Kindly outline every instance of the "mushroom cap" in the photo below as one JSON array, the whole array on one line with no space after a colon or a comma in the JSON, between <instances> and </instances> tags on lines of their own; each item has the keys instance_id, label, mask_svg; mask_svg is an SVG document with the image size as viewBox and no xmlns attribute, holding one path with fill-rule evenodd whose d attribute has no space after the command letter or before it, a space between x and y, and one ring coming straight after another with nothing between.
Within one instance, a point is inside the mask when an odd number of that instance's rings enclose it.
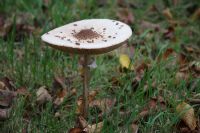
<instances>
[{"instance_id":1,"label":"mushroom cap","mask_svg":"<svg viewBox=\"0 0 200 133\"><path fill-rule=\"evenodd\" d=\"M100 54L108 52L126 43L129 38L132 35L132 31L130 27L126 24L119 21L107 19L85 19L87 20L83 20L71 23L68 24L52 30L42 35L42 40L52 47L66 52L81 54Z\"/></svg>"}]
</instances>

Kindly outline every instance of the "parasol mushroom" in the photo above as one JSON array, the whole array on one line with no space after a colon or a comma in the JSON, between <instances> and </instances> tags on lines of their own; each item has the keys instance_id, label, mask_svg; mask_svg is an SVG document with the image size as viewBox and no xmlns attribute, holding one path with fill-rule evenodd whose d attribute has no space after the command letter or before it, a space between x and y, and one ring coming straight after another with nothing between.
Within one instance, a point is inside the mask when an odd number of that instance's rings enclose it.
<instances>
[{"instance_id":1,"label":"parasol mushroom","mask_svg":"<svg viewBox=\"0 0 200 133\"><path fill-rule=\"evenodd\" d=\"M89 77L89 66L88 68L89 55L101 54L112 51L113 50L126 43L129 38L132 34L132 31L130 27L126 24L119 21L107 19L87 19L68 24L52 30L42 35L42 40L52 47L60 50L66 52L79 54L83 56L84 57L83 70L84 74L83 91L83 102L84 106L83 113L82 115L86 118L88 114L88 105L89 107L88 99Z\"/></svg>"}]
</instances>

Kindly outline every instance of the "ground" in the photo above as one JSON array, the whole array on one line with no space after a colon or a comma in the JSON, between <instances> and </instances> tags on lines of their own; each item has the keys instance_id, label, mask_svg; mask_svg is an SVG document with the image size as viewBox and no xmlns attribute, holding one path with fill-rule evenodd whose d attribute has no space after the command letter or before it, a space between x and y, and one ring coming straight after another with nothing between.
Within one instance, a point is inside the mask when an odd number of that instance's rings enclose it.
<instances>
[{"instance_id":1,"label":"ground","mask_svg":"<svg viewBox=\"0 0 200 133\"><path fill-rule=\"evenodd\" d=\"M4 133L27 132L36 132L61 133L70 131L72 133L72 128L77 126L77 130L90 130L90 126L84 127L79 127L81 116L79 118L82 89L81 75L82 71L80 66L81 60L81 56L61 52L45 45L41 40L40 36L44 33L52 29L77 20L93 18L106 18L119 20L124 22L131 26L133 34L128 43L114 52L95 56L97 67L91 68L90 95L90 114L87 120L89 125L95 124L103 121L100 132L110 133L115 132L140 132L144 133L155 132L199 132L200 78L200 4L198 0L189 1L185 0L107 0L36 0L32 1L26 0L4 0L0 2L0 95L0 132ZM44 97L38 97L39 90L43 93ZM2 113L6 111L6 115Z\"/></svg>"}]
</instances>

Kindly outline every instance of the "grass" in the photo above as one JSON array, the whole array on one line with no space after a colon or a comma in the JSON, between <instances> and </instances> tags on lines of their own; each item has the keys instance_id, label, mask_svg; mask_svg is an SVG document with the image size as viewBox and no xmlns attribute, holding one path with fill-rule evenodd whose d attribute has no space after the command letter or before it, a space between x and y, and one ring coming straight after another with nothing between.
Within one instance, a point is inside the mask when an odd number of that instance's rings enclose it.
<instances>
[{"instance_id":1,"label":"grass","mask_svg":"<svg viewBox=\"0 0 200 133\"><path fill-rule=\"evenodd\" d=\"M16 42L17 31L15 25L11 32L9 32L6 38L0 38L0 77L7 76L14 80L17 87L26 86L33 96L29 100L24 97L20 97L15 101L10 118L10 119L0 123L0 132L4 133L21 132L26 128L28 132L55 132L59 133L66 132L74 126L76 118L75 109L76 111L76 100L81 93L82 84L78 76L71 86L78 89L78 95L71 101L72 108L66 109L63 105L59 110L63 116L58 119L54 117L54 112L52 103L48 103L44 108L40 108L35 104L36 99L35 92L42 84L51 89L54 75L61 75L67 77L71 75L78 75L78 55L71 56L67 53L64 53L45 46L41 41L40 36L44 33L58 26L81 19L92 18L104 18L117 19L116 10L118 8L115 0L109 0L107 5L99 8L95 0L52 0L47 8L41 0L36 0L32 1L26 0L5 0L0 2L0 11L7 16L11 16L13 21L17 21L17 14L22 13L28 13L33 16L27 23L32 25L36 22L41 32L30 35L26 34L20 38L20 41ZM135 23L130 25L135 33L139 31L140 20L145 20L157 23L161 23L161 27L165 28L169 25L163 15L151 15L146 11L152 4L156 4L159 9L167 5L171 10L175 18L181 21L187 21L190 25L184 28L180 27L176 28L176 37L178 41L174 42L162 39L160 33L152 33L153 38L148 38L150 31L148 30L139 35L135 34L130 40L130 44L135 46L134 56L131 57L132 63L142 59L147 60L151 60L151 68L145 72L144 78L139 84L136 90L132 91L132 83L135 73L130 71L119 73L119 63L117 55L112 57L108 54L100 55L96 56L96 59L98 67L92 71L92 78L90 84L91 90L99 88L102 90L97 98L112 97L116 97L118 102L110 115L104 118L104 124L102 132L108 133L115 132L130 132L130 125L134 119L147 103L151 97L157 96L161 93L159 89L155 89L151 87L154 78L158 84L157 88L162 90L162 96L169 102L165 111L161 110L153 113L145 120L141 119L139 122L139 129L142 133L153 132L171 132L176 131L175 126L180 120L173 110L179 102L185 100L186 97L190 97L192 93L184 81L177 85L174 84L175 76L178 70L178 66L173 66L168 69L165 68L171 62L175 60L173 57L166 61L157 62L151 58L152 48L155 44L157 52L153 54L160 55L168 48L171 47L177 52L181 51L181 44L195 44L200 42L199 38L200 32L199 21L191 21L186 13L186 8L192 4L196 5L195 2L199 5L197 1L192 2L182 1L180 5L173 6L171 0L163 1L155 1L157 0L145 1L136 0L132 3L136 4L137 8L130 8L136 18ZM131 110L131 115L122 118L119 113L121 107ZM114 87L110 81L111 77L117 77L120 83L120 85ZM24 119L24 114L26 110L30 110L30 120L28 124ZM185 33L191 29L195 34L193 36L186 36ZM146 83L148 86L148 92L144 91ZM173 92L172 96L169 96L168 91ZM185 97L181 95L183 92L187 93ZM180 96L178 100L174 100L176 96ZM146 45L140 45L142 41ZM198 87L196 93L200 91ZM21 58L19 54L23 54ZM122 126L118 126L122 123Z\"/></svg>"}]
</instances>

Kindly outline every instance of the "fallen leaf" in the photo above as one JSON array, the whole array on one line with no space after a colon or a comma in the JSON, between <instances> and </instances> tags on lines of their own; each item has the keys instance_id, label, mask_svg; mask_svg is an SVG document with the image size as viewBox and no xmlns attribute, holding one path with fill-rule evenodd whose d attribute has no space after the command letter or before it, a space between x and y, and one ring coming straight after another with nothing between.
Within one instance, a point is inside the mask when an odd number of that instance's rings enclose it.
<instances>
[{"instance_id":1,"label":"fallen leaf","mask_svg":"<svg viewBox=\"0 0 200 133\"><path fill-rule=\"evenodd\" d=\"M182 127L184 128L180 128L180 133L191 133L190 129L187 127Z\"/></svg>"},{"instance_id":2,"label":"fallen leaf","mask_svg":"<svg viewBox=\"0 0 200 133\"><path fill-rule=\"evenodd\" d=\"M103 126L103 122L100 122L96 124L97 123L93 124L90 124L92 125L88 124L88 122L81 116L78 117L78 122L79 122L81 127L83 130L84 131L88 133L101 133L101 130Z\"/></svg>"},{"instance_id":3,"label":"fallen leaf","mask_svg":"<svg viewBox=\"0 0 200 133\"><path fill-rule=\"evenodd\" d=\"M129 68L131 61L128 55L124 54L121 54L119 58L119 61L123 69L124 68L129 69Z\"/></svg>"},{"instance_id":4,"label":"fallen leaf","mask_svg":"<svg viewBox=\"0 0 200 133\"><path fill-rule=\"evenodd\" d=\"M166 49L167 50L163 53L163 57L162 57L165 61L170 55L175 54L175 52L172 48L170 48Z\"/></svg>"},{"instance_id":5,"label":"fallen leaf","mask_svg":"<svg viewBox=\"0 0 200 133\"><path fill-rule=\"evenodd\" d=\"M63 77L58 76L54 76L53 86L53 90L67 89L67 87L65 83L65 78Z\"/></svg>"},{"instance_id":6,"label":"fallen leaf","mask_svg":"<svg viewBox=\"0 0 200 133\"><path fill-rule=\"evenodd\" d=\"M77 127L73 128L72 128L67 132L70 133L84 133L82 129Z\"/></svg>"},{"instance_id":7,"label":"fallen leaf","mask_svg":"<svg viewBox=\"0 0 200 133\"><path fill-rule=\"evenodd\" d=\"M163 32L163 37L164 39L168 39L174 42L176 41L175 30L175 28L170 26L171 27L168 27L166 31Z\"/></svg>"},{"instance_id":8,"label":"fallen leaf","mask_svg":"<svg viewBox=\"0 0 200 133\"><path fill-rule=\"evenodd\" d=\"M56 112L54 115L55 118L60 118L61 116L60 112Z\"/></svg>"},{"instance_id":9,"label":"fallen leaf","mask_svg":"<svg viewBox=\"0 0 200 133\"><path fill-rule=\"evenodd\" d=\"M55 107L57 107L61 105L64 101L64 97L60 98L56 98L53 103Z\"/></svg>"},{"instance_id":10,"label":"fallen leaf","mask_svg":"<svg viewBox=\"0 0 200 133\"><path fill-rule=\"evenodd\" d=\"M114 105L116 101L116 99L104 98L105 99L95 100L90 103L89 102L89 107L91 107L96 106L100 108L103 113L109 113Z\"/></svg>"},{"instance_id":11,"label":"fallen leaf","mask_svg":"<svg viewBox=\"0 0 200 133\"><path fill-rule=\"evenodd\" d=\"M86 131L88 133L101 133L102 128L103 126L103 122L99 122L99 123L91 125L89 125L82 131Z\"/></svg>"},{"instance_id":12,"label":"fallen leaf","mask_svg":"<svg viewBox=\"0 0 200 133\"><path fill-rule=\"evenodd\" d=\"M84 110L83 103L83 97L81 96L79 96L77 102L76 100L77 106L76 113L78 114L82 114L83 108Z\"/></svg>"},{"instance_id":13,"label":"fallen leaf","mask_svg":"<svg viewBox=\"0 0 200 133\"><path fill-rule=\"evenodd\" d=\"M169 20L172 20L173 18L173 16L169 8L166 9L162 11L164 12L162 12L165 17Z\"/></svg>"},{"instance_id":14,"label":"fallen leaf","mask_svg":"<svg viewBox=\"0 0 200 133\"><path fill-rule=\"evenodd\" d=\"M4 77L0 79L1 82L3 82L7 90L11 90L12 91L16 90L16 88L13 81L9 78L8 77Z\"/></svg>"},{"instance_id":15,"label":"fallen leaf","mask_svg":"<svg viewBox=\"0 0 200 133\"><path fill-rule=\"evenodd\" d=\"M0 90L0 106L6 107L10 107L13 102L14 98L16 97L16 93L8 90Z\"/></svg>"},{"instance_id":16,"label":"fallen leaf","mask_svg":"<svg viewBox=\"0 0 200 133\"><path fill-rule=\"evenodd\" d=\"M185 54L181 53L178 55L178 57L177 62L180 67L187 65L189 62Z\"/></svg>"},{"instance_id":17,"label":"fallen leaf","mask_svg":"<svg viewBox=\"0 0 200 133\"><path fill-rule=\"evenodd\" d=\"M110 77L112 78L108 81L112 84L113 88L115 86L120 86L121 84L118 77L117 76L115 77ZM112 88L111 87L111 89L112 89Z\"/></svg>"},{"instance_id":18,"label":"fallen leaf","mask_svg":"<svg viewBox=\"0 0 200 133\"><path fill-rule=\"evenodd\" d=\"M150 63L142 61L137 63L136 62L134 69L135 67L135 72L137 76L143 76L145 71L150 67Z\"/></svg>"},{"instance_id":19,"label":"fallen leaf","mask_svg":"<svg viewBox=\"0 0 200 133\"><path fill-rule=\"evenodd\" d=\"M187 98L187 101L192 104L200 104L200 99L195 99Z\"/></svg>"},{"instance_id":20,"label":"fallen leaf","mask_svg":"<svg viewBox=\"0 0 200 133\"><path fill-rule=\"evenodd\" d=\"M192 16L192 20L195 20L200 19L200 8L198 8L194 13Z\"/></svg>"},{"instance_id":21,"label":"fallen leaf","mask_svg":"<svg viewBox=\"0 0 200 133\"><path fill-rule=\"evenodd\" d=\"M10 109L0 109L0 121L8 119L10 115Z\"/></svg>"},{"instance_id":22,"label":"fallen leaf","mask_svg":"<svg viewBox=\"0 0 200 133\"><path fill-rule=\"evenodd\" d=\"M78 99L76 103L77 103L77 107L76 112L78 114L82 114L83 108L84 108L83 105L83 96L82 95L78 97ZM88 101L90 105L93 101L94 101L95 97L98 93L100 91L96 90L92 90L94 91L90 91L88 97Z\"/></svg>"},{"instance_id":23,"label":"fallen leaf","mask_svg":"<svg viewBox=\"0 0 200 133\"><path fill-rule=\"evenodd\" d=\"M136 60L136 63L134 65L136 76L133 80L132 83L132 89L135 90L136 90L137 86L138 88L139 83L142 79L146 70L150 67L150 63L149 62L139 61L137 62Z\"/></svg>"},{"instance_id":24,"label":"fallen leaf","mask_svg":"<svg viewBox=\"0 0 200 133\"><path fill-rule=\"evenodd\" d=\"M77 92L75 88L71 88L73 89L69 90L69 92L65 89L59 90L56 95L55 98L55 100L53 102L54 106L57 107L61 105L64 101L64 99L69 98L77 94L75 93Z\"/></svg>"},{"instance_id":25,"label":"fallen leaf","mask_svg":"<svg viewBox=\"0 0 200 133\"><path fill-rule=\"evenodd\" d=\"M139 126L137 124L133 123L131 125L131 133L138 133Z\"/></svg>"},{"instance_id":26,"label":"fallen leaf","mask_svg":"<svg viewBox=\"0 0 200 133\"><path fill-rule=\"evenodd\" d=\"M179 104L178 105L176 108L177 113L178 113L185 124L192 130L194 130L197 126L196 120L193 107L188 104L184 102L183 102Z\"/></svg>"},{"instance_id":27,"label":"fallen leaf","mask_svg":"<svg viewBox=\"0 0 200 133\"><path fill-rule=\"evenodd\" d=\"M5 86L4 82L0 81L0 89L5 90L6 88L6 84Z\"/></svg>"},{"instance_id":28,"label":"fallen leaf","mask_svg":"<svg viewBox=\"0 0 200 133\"><path fill-rule=\"evenodd\" d=\"M26 87L21 87L19 88L18 88L16 92L17 92L17 94L25 96L31 95L28 91Z\"/></svg>"},{"instance_id":29,"label":"fallen leaf","mask_svg":"<svg viewBox=\"0 0 200 133\"><path fill-rule=\"evenodd\" d=\"M166 109L166 104L163 98L164 97L159 96L158 97L154 97L149 100L148 107L149 109L158 110L162 109L162 110Z\"/></svg>"},{"instance_id":30,"label":"fallen leaf","mask_svg":"<svg viewBox=\"0 0 200 133\"><path fill-rule=\"evenodd\" d=\"M200 78L200 62L198 61L194 61L189 64L189 69L191 73L194 78Z\"/></svg>"},{"instance_id":31,"label":"fallen leaf","mask_svg":"<svg viewBox=\"0 0 200 133\"><path fill-rule=\"evenodd\" d=\"M181 48L183 52L186 56L190 58L190 60L199 60L200 54L200 47L198 45L200 44L191 44L187 45L185 44L181 44Z\"/></svg>"},{"instance_id":32,"label":"fallen leaf","mask_svg":"<svg viewBox=\"0 0 200 133\"><path fill-rule=\"evenodd\" d=\"M150 111L148 109L144 108L138 115L138 117L137 115L135 119L134 117L133 123L135 123L139 121L139 120L144 118L148 116L150 113Z\"/></svg>"},{"instance_id":33,"label":"fallen leaf","mask_svg":"<svg viewBox=\"0 0 200 133\"><path fill-rule=\"evenodd\" d=\"M180 72L180 71L176 73L175 80L175 84L179 84L181 81L185 81L188 82L189 76L190 76L188 72Z\"/></svg>"},{"instance_id":34,"label":"fallen leaf","mask_svg":"<svg viewBox=\"0 0 200 133\"><path fill-rule=\"evenodd\" d=\"M89 92L89 94L88 99L89 103L93 101L94 101L94 100L96 96L99 92L98 90L93 90Z\"/></svg>"},{"instance_id":35,"label":"fallen leaf","mask_svg":"<svg viewBox=\"0 0 200 133\"><path fill-rule=\"evenodd\" d=\"M78 118L78 122L80 125L82 129L86 128L88 125L87 121L83 118L85 117L79 116Z\"/></svg>"},{"instance_id":36,"label":"fallen leaf","mask_svg":"<svg viewBox=\"0 0 200 133\"><path fill-rule=\"evenodd\" d=\"M52 98L48 91L47 91L45 86L43 86L39 88L36 93L37 99L36 100L38 104L43 104L49 101L52 101Z\"/></svg>"},{"instance_id":37,"label":"fallen leaf","mask_svg":"<svg viewBox=\"0 0 200 133\"><path fill-rule=\"evenodd\" d=\"M12 22L9 20L11 19L1 18L0 31L0 37L4 37L8 34L12 27ZM5 19L7 20L4 20Z\"/></svg>"}]
</instances>

